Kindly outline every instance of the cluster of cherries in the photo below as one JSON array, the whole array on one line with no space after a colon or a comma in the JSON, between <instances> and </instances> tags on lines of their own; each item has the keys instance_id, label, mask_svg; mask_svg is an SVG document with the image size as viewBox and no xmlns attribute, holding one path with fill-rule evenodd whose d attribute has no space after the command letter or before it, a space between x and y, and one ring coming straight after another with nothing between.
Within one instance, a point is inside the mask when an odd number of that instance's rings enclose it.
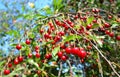
<instances>
[{"instance_id":1,"label":"cluster of cherries","mask_svg":"<svg viewBox=\"0 0 120 77\"><path fill-rule=\"evenodd\" d=\"M54 21L56 26L58 27L55 27L52 22L48 22L49 28L47 31L44 31L44 29L40 29L39 32L42 36L44 38L39 39L39 40L41 43L44 39L47 43L47 41L52 40L53 40L52 45L55 45L61 42L62 38L62 36L66 36L65 35L67 36L67 34L75 34L75 32L71 29L69 28L74 28L75 24L70 20L66 20L62 21L62 22L56 19ZM66 61L68 57L67 55L71 54L79 57L82 59L85 59L87 55L87 53L84 48L74 47L64 47L64 45L60 47L63 48L64 51L59 51L57 54L58 58L59 58L64 61ZM98 16L98 13L101 11L98 9L92 9L92 12L95 13L94 18L95 16L95 20L92 21L91 24L85 25L87 26L81 26L80 24L80 29L75 29L77 32L81 34L82 33L84 33L88 35L90 33L86 31L89 31L91 28L92 30L93 24L97 24L98 22L97 23L97 18L101 18L102 17ZM110 31L109 32L110 24L105 22L101 28L100 26L100 31L101 31L110 36L110 37L114 37L115 36L114 32ZM21 61L22 63L24 59L22 55L18 56L18 57L14 59L14 65L16 65L20 63ZM36 58L40 58L40 56L41 56L39 52L40 50L39 46L35 46L34 48L36 53L36 55L35 53ZM80 20L84 21L82 22L86 21L87 17L86 16L82 16L76 15L74 17L75 20L79 18L80 18ZM52 54L50 53L48 53L43 57L48 60L52 58ZM32 44L31 43L31 40L27 39L26 39L25 43L28 45ZM5 76L6 74L7 76L10 72L10 70L6 69L4 71ZM16 47L17 50L19 50L23 47L19 44L17 44ZM28 58L32 58L33 54L31 53L29 53L28 56ZM118 40L120 40L120 35L117 35L116 38ZM10 63L9 62L8 67L12 67L12 63ZM108 18L110 19L113 17L109 15ZM86 47L89 49L91 49L91 46ZM63 30L59 31L61 30L58 31L56 30L61 29ZM64 52L65 50L65 54Z\"/></svg>"},{"instance_id":2,"label":"cluster of cherries","mask_svg":"<svg viewBox=\"0 0 120 77\"><path fill-rule=\"evenodd\" d=\"M23 62L24 58L23 56L18 56L18 57L14 59L14 65L16 65L20 63L21 62ZM35 50L36 54L35 53L36 58L40 58L39 47L40 46L35 46ZM53 54L49 53L45 55L45 59L49 59L48 60L52 58L52 55ZM4 71L4 75L6 75L10 74L10 70L9 69L5 69ZM18 44L16 46L17 51L18 50L22 49L22 45ZM26 39L25 43L28 45L30 45L31 44L31 40L27 39ZM33 54L32 53L28 53L28 58L32 58ZM11 68L12 67L12 63L8 63L8 67Z\"/></svg>"},{"instance_id":3,"label":"cluster of cherries","mask_svg":"<svg viewBox=\"0 0 120 77\"><path fill-rule=\"evenodd\" d=\"M65 51L67 54L71 54L79 57L82 59L84 59L87 55L86 50L85 52L84 48L75 47L71 48L72 47L67 47L66 49L65 47ZM68 57L65 55L64 54L62 51L59 51L57 54L58 57L64 61L66 61Z\"/></svg>"}]
</instances>

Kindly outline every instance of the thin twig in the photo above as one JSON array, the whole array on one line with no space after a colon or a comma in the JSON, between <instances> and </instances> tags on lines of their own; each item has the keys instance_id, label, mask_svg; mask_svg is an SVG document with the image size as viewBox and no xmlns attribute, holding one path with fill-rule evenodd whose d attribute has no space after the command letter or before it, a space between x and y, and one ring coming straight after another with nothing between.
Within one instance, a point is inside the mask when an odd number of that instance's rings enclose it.
<instances>
[{"instance_id":1,"label":"thin twig","mask_svg":"<svg viewBox=\"0 0 120 77\"><path fill-rule=\"evenodd\" d=\"M99 71L101 75L101 77L103 77L102 65L101 64L99 53L97 52L98 59L98 63Z\"/></svg>"},{"instance_id":2,"label":"thin twig","mask_svg":"<svg viewBox=\"0 0 120 77\"><path fill-rule=\"evenodd\" d=\"M97 46L96 46L92 43L91 43L94 47L99 53L101 56L102 57L105 59L113 71L118 77L120 77L120 76L114 68L111 63L102 53L98 48Z\"/></svg>"},{"instance_id":3,"label":"thin twig","mask_svg":"<svg viewBox=\"0 0 120 77\"><path fill-rule=\"evenodd\" d=\"M62 69L62 62L60 62L60 69L58 73L58 77L62 76L61 75Z\"/></svg>"},{"instance_id":4,"label":"thin twig","mask_svg":"<svg viewBox=\"0 0 120 77\"><path fill-rule=\"evenodd\" d=\"M70 72L70 77L73 77L73 74L72 67L69 60L67 60L68 66L69 64Z\"/></svg>"}]
</instances>

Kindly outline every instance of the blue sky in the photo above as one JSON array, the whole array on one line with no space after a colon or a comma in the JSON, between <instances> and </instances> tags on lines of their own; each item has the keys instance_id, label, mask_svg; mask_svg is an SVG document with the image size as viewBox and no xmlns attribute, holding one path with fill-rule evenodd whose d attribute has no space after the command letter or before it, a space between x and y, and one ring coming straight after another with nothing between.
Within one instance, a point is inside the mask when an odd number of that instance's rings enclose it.
<instances>
[{"instance_id":1,"label":"blue sky","mask_svg":"<svg viewBox=\"0 0 120 77\"><path fill-rule=\"evenodd\" d=\"M34 0L29 0L29 2L31 2L35 4L35 7L39 9L44 8L42 7L48 6L52 4L52 0L37 0L34 2ZM5 54L6 53L10 52L8 51L9 45L7 41L5 41L4 46L0 46L0 50L1 48L4 52L5 50ZM3 5L5 4L1 1L3 0L0 0L0 10L7 10L5 6ZM12 8L12 6L13 5L9 4L15 1L17 0L9 0L9 2L10 3L8 3L10 8ZM17 6L19 10L22 9L18 6L20 6L19 3L19 1L16 5L16 8ZM8 36L4 37L0 40L1 41L2 41L8 38ZM8 1L8 0L4 0L4 1ZM21 0L23 1L25 0ZM27 3L26 5L28 5Z\"/></svg>"},{"instance_id":2,"label":"blue sky","mask_svg":"<svg viewBox=\"0 0 120 77\"><path fill-rule=\"evenodd\" d=\"M36 0L35 2L30 0L30 2L34 2L37 9L38 8L42 8L46 6L51 4L52 2L52 0ZM5 9L4 5L3 4L1 0L0 2L0 9ZM15 1L17 0L11 0L11 2ZM4 0L6 1L8 0Z\"/></svg>"}]
</instances>

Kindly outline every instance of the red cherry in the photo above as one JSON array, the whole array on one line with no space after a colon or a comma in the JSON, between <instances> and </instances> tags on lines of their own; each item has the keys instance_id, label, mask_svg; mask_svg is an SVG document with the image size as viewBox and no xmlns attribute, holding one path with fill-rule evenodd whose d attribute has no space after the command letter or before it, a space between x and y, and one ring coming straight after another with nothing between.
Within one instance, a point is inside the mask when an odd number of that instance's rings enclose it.
<instances>
[{"instance_id":1,"label":"red cherry","mask_svg":"<svg viewBox=\"0 0 120 77\"><path fill-rule=\"evenodd\" d=\"M26 43L28 46L31 42L29 39L26 39Z\"/></svg>"},{"instance_id":2,"label":"red cherry","mask_svg":"<svg viewBox=\"0 0 120 77\"><path fill-rule=\"evenodd\" d=\"M53 58L52 57L52 54L50 52L49 54L49 59Z\"/></svg>"},{"instance_id":3,"label":"red cherry","mask_svg":"<svg viewBox=\"0 0 120 77\"><path fill-rule=\"evenodd\" d=\"M48 24L51 28L54 27L52 23L50 21Z\"/></svg>"},{"instance_id":4,"label":"red cherry","mask_svg":"<svg viewBox=\"0 0 120 77\"><path fill-rule=\"evenodd\" d=\"M56 20L55 19L55 23L60 26L61 25L60 21Z\"/></svg>"},{"instance_id":5,"label":"red cherry","mask_svg":"<svg viewBox=\"0 0 120 77\"><path fill-rule=\"evenodd\" d=\"M64 36L65 34L66 33L62 31L58 33L60 34L58 35Z\"/></svg>"},{"instance_id":6,"label":"red cherry","mask_svg":"<svg viewBox=\"0 0 120 77\"><path fill-rule=\"evenodd\" d=\"M39 70L37 70L37 74L40 75L41 71Z\"/></svg>"},{"instance_id":7,"label":"red cherry","mask_svg":"<svg viewBox=\"0 0 120 77\"><path fill-rule=\"evenodd\" d=\"M35 50L36 53L40 52L39 51L39 49Z\"/></svg>"},{"instance_id":8,"label":"red cherry","mask_svg":"<svg viewBox=\"0 0 120 77\"><path fill-rule=\"evenodd\" d=\"M60 36L56 36L56 40L58 41L62 38Z\"/></svg>"},{"instance_id":9,"label":"red cherry","mask_svg":"<svg viewBox=\"0 0 120 77\"><path fill-rule=\"evenodd\" d=\"M10 70L6 70L8 69L4 70L4 75L6 75L10 74Z\"/></svg>"},{"instance_id":10,"label":"red cherry","mask_svg":"<svg viewBox=\"0 0 120 77\"><path fill-rule=\"evenodd\" d=\"M51 34L50 36L47 32L45 35L44 33L44 38L49 39L47 38L51 38Z\"/></svg>"},{"instance_id":11,"label":"red cherry","mask_svg":"<svg viewBox=\"0 0 120 77\"><path fill-rule=\"evenodd\" d=\"M12 63L9 63L8 66L9 68L12 67Z\"/></svg>"},{"instance_id":12,"label":"red cherry","mask_svg":"<svg viewBox=\"0 0 120 77\"><path fill-rule=\"evenodd\" d=\"M39 50L39 46L35 46L35 50Z\"/></svg>"},{"instance_id":13,"label":"red cherry","mask_svg":"<svg viewBox=\"0 0 120 77\"><path fill-rule=\"evenodd\" d=\"M44 61L46 60L41 60L42 63L46 62Z\"/></svg>"},{"instance_id":14,"label":"red cherry","mask_svg":"<svg viewBox=\"0 0 120 77\"><path fill-rule=\"evenodd\" d=\"M45 57L47 59L51 58L50 57L49 54L46 54Z\"/></svg>"},{"instance_id":15,"label":"red cherry","mask_svg":"<svg viewBox=\"0 0 120 77\"><path fill-rule=\"evenodd\" d=\"M97 23L97 20L94 20L91 22L96 23Z\"/></svg>"},{"instance_id":16,"label":"red cherry","mask_svg":"<svg viewBox=\"0 0 120 77\"><path fill-rule=\"evenodd\" d=\"M87 55L86 51L80 51L79 50L78 55L81 59L84 59Z\"/></svg>"},{"instance_id":17,"label":"red cherry","mask_svg":"<svg viewBox=\"0 0 120 77\"><path fill-rule=\"evenodd\" d=\"M47 31L48 34L51 34L51 30L50 27Z\"/></svg>"},{"instance_id":18,"label":"red cherry","mask_svg":"<svg viewBox=\"0 0 120 77\"><path fill-rule=\"evenodd\" d=\"M41 34L45 31L41 29L39 32L40 32Z\"/></svg>"},{"instance_id":19,"label":"red cherry","mask_svg":"<svg viewBox=\"0 0 120 77\"><path fill-rule=\"evenodd\" d=\"M88 51L89 50L92 49L92 46L88 45L90 46L87 46Z\"/></svg>"},{"instance_id":20,"label":"red cherry","mask_svg":"<svg viewBox=\"0 0 120 77\"><path fill-rule=\"evenodd\" d=\"M63 52L59 51L57 54L59 58L63 55Z\"/></svg>"},{"instance_id":21,"label":"red cherry","mask_svg":"<svg viewBox=\"0 0 120 77\"><path fill-rule=\"evenodd\" d=\"M109 35L111 33L109 32L111 31L107 30L106 29L105 34Z\"/></svg>"},{"instance_id":22,"label":"red cherry","mask_svg":"<svg viewBox=\"0 0 120 77\"><path fill-rule=\"evenodd\" d=\"M78 17L78 15L76 15L75 14L74 19L77 19Z\"/></svg>"},{"instance_id":23,"label":"red cherry","mask_svg":"<svg viewBox=\"0 0 120 77\"><path fill-rule=\"evenodd\" d=\"M16 47L16 49L20 50L22 47L20 44L17 44Z\"/></svg>"},{"instance_id":24,"label":"red cherry","mask_svg":"<svg viewBox=\"0 0 120 77\"><path fill-rule=\"evenodd\" d=\"M19 61L17 57L14 61L15 66L16 65L19 64Z\"/></svg>"},{"instance_id":25,"label":"red cherry","mask_svg":"<svg viewBox=\"0 0 120 77\"><path fill-rule=\"evenodd\" d=\"M40 58L40 54L38 53L36 53L36 57L39 58Z\"/></svg>"},{"instance_id":26,"label":"red cherry","mask_svg":"<svg viewBox=\"0 0 120 77\"><path fill-rule=\"evenodd\" d=\"M104 27L101 27L97 30L103 32L105 31Z\"/></svg>"},{"instance_id":27,"label":"red cherry","mask_svg":"<svg viewBox=\"0 0 120 77\"><path fill-rule=\"evenodd\" d=\"M119 40L120 40L120 35L116 36L116 39Z\"/></svg>"},{"instance_id":28,"label":"red cherry","mask_svg":"<svg viewBox=\"0 0 120 77\"><path fill-rule=\"evenodd\" d=\"M46 54L45 57L47 59L51 59L52 58L52 54Z\"/></svg>"},{"instance_id":29,"label":"red cherry","mask_svg":"<svg viewBox=\"0 0 120 77\"><path fill-rule=\"evenodd\" d=\"M90 24L86 26L87 31L88 30L92 28L92 25Z\"/></svg>"},{"instance_id":30,"label":"red cherry","mask_svg":"<svg viewBox=\"0 0 120 77\"><path fill-rule=\"evenodd\" d=\"M84 59L79 60L82 62L80 63L84 63Z\"/></svg>"},{"instance_id":31,"label":"red cherry","mask_svg":"<svg viewBox=\"0 0 120 77\"><path fill-rule=\"evenodd\" d=\"M80 51L84 51L84 48L80 47L79 49Z\"/></svg>"},{"instance_id":32,"label":"red cherry","mask_svg":"<svg viewBox=\"0 0 120 77\"><path fill-rule=\"evenodd\" d=\"M69 24L71 24L73 23L69 20L67 20L65 21Z\"/></svg>"},{"instance_id":33,"label":"red cherry","mask_svg":"<svg viewBox=\"0 0 120 77\"><path fill-rule=\"evenodd\" d=\"M22 62L23 61L23 57L21 56L18 57L19 62Z\"/></svg>"},{"instance_id":34,"label":"red cherry","mask_svg":"<svg viewBox=\"0 0 120 77\"><path fill-rule=\"evenodd\" d=\"M41 42L43 41L41 37L38 41Z\"/></svg>"},{"instance_id":35,"label":"red cherry","mask_svg":"<svg viewBox=\"0 0 120 77\"><path fill-rule=\"evenodd\" d=\"M114 32L110 32L109 35L111 37L115 36L114 35Z\"/></svg>"},{"instance_id":36,"label":"red cherry","mask_svg":"<svg viewBox=\"0 0 120 77\"><path fill-rule=\"evenodd\" d=\"M72 52L72 48L69 47L68 46L65 50L67 54L70 54Z\"/></svg>"},{"instance_id":37,"label":"red cherry","mask_svg":"<svg viewBox=\"0 0 120 77\"><path fill-rule=\"evenodd\" d=\"M107 17L110 19L112 19L112 16L110 15Z\"/></svg>"},{"instance_id":38,"label":"red cherry","mask_svg":"<svg viewBox=\"0 0 120 77\"><path fill-rule=\"evenodd\" d=\"M64 62L65 61L67 60L66 56L63 55L61 58Z\"/></svg>"},{"instance_id":39,"label":"red cherry","mask_svg":"<svg viewBox=\"0 0 120 77\"><path fill-rule=\"evenodd\" d=\"M78 55L76 54L80 51L78 47L74 47L74 49L73 47L71 53L75 55Z\"/></svg>"},{"instance_id":40,"label":"red cherry","mask_svg":"<svg viewBox=\"0 0 120 77\"><path fill-rule=\"evenodd\" d=\"M109 28L110 26L110 24L108 23L104 23L105 28Z\"/></svg>"},{"instance_id":41,"label":"red cherry","mask_svg":"<svg viewBox=\"0 0 120 77\"><path fill-rule=\"evenodd\" d=\"M30 59L32 57L32 53L29 53L28 56Z\"/></svg>"}]
</instances>

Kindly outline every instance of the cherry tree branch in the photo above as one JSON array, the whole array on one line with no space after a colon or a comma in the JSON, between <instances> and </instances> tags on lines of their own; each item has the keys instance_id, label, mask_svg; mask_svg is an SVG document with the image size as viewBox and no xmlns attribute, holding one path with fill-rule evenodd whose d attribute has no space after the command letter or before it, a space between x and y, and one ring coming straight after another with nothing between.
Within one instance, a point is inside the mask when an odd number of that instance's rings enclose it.
<instances>
[{"instance_id":1,"label":"cherry tree branch","mask_svg":"<svg viewBox=\"0 0 120 77\"><path fill-rule=\"evenodd\" d=\"M93 44L90 40L90 42L99 53L101 56L101 58L102 56L109 65L115 74L119 77L120 77L120 76L117 72L112 65L112 64L102 53L95 44ZM62 20L61 21L65 23L66 23L66 25L70 27L70 29L71 29L77 34L84 38L87 38L85 37L84 37L77 32L77 31L73 29L70 25Z\"/></svg>"}]
</instances>

